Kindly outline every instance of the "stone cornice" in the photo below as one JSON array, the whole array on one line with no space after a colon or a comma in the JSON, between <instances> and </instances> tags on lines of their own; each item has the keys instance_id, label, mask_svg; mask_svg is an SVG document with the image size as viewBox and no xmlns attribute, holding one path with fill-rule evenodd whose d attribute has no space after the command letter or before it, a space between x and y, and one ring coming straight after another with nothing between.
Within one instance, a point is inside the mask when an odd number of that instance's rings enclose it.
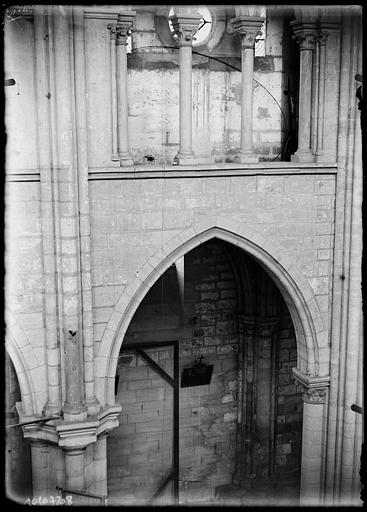
<instances>
[{"instance_id":1,"label":"stone cornice","mask_svg":"<svg viewBox=\"0 0 367 512\"><path fill-rule=\"evenodd\" d=\"M337 173L337 164L329 164L286 162L260 162L252 164L238 164L234 163L222 164L208 164L182 165L178 166L165 164L160 166L146 165L139 165L127 167L122 170L118 167L111 167L107 168L97 167L89 169L89 180L100 180L140 178L168 178L177 177L181 178L188 177L218 177L241 176L270 175L273 176L280 175L333 175Z\"/></svg>"},{"instance_id":2,"label":"stone cornice","mask_svg":"<svg viewBox=\"0 0 367 512\"><path fill-rule=\"evenodd\" d=\"M86 421L73 422L60 419L47 421L46 423L37 423L36 421L40 419L39 417L27 418L23 417L22 422L35 420L35 423L31 423L22 427L23 429L24 437L39 441L43 441L54 444L66 449L68 448L72 449L76 448L81 449L97 441L98 437L108 432L119 425L118 415L121 410L120 404L106 407L97 414L88 417Z\"/></svg>"},{"instance_id":3,"label":"stone cornice","mask_svg":"<svg viewBox=\"0 0 367 512\"><path fill-rule=\"evenodd\" d=\"M294 377L298 383L306 389L323 388L328 388L330 383L330 376L310 376L306 374L297 368L292 368L292 372Z\"/></svg>"}]
</instances>

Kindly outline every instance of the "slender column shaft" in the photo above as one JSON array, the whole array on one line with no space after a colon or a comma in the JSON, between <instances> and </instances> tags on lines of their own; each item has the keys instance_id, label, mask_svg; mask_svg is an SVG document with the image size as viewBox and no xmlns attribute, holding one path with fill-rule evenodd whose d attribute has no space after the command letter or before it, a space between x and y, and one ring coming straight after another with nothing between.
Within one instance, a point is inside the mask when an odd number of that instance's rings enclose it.
<instances>
[{"instance_id":1,"label":"slender column shaft","mask_svg":"<svg viewBox=\"0 0 367 512\"><path fill-rule=\"evenodd\" d=\"M84 396L82 354L81 314L79 244L78 189L75 135L75 108L72 100L74 91L73 56L72 18L70 14L59 13L56 7L53 18L54 34L55 69L56 98L58 145L58 177L60 208L60 230L61 244L64 327L65 333L65 404L63 409L65 418L74 419L84 411L83 400Z\"/></svg>"},{"instance_id":2,"label":"slender column shaft","mask_svg":"<svg viewBox=\"0 0 367 512\"><path fill-rule=\"evenodd\" d=\"M315 42L315 46L313 54L312 73L312 109L311 116L312 114L311 131L311 145L314 155L317 151L318 133L319 120L318 116L319 112L319 107L320 97L319 99L320 79L321 74L320 71L320 41L319 37L316 37Z\"/></svg>"},{"instance_id":3,"label":"slender column shaft","mask_svg":"<svg viewBox=\"0 0 367 512\"><path fill-rule=\"evenodd\" d=\"M48 386L48 400L46 406L46 415L60 411L61 404L60 395L59 354L57 320L57 289L56 278L54 213L53 206L52 160L51 153L50 122L50 108L48 96L49 90L49 77L47 69L48 51L46 39L47 29L46 20L48 9L36 6L34 16L35 39L36 81L36 89L38 132L39 143L38 148L38 153L40 172L41 206L42 210L43 256L45 283L45 299L44 303L45 313L46 347Z\"/></svg>"},{"instance_id":4,"label":"slender column shaft","mask_svg":"<svg viewBox=\"0 0 367 512\"><path fill-rule=\"evenodd\" d=\"M127 77L127 40L128 32L131 27L132 20L127 20L119 14L116 31L116 58L117 80L117 100L118 122L118 153L120 160L120 166L133 166L133 161L129 152L128 129L128 100Z\"/></svg>"},{"instance_id":5,"label":"slender column shaft","mask_svg":"<svg viewBox=\"0 0 367 512\"><path fill-rule=\"evenodd\" d=\"M116 79L116 26L110 25L107 26L110 31L110 69L111 91L111 157L112 161L119 161L118 151L117 130L117 102Z\"/></svg>"},{"instance_id":6,"label":"slender column shaft","mask_svg":"<svg viewBox=\"0 0 367 512\"><path fill-rule=\"evenodd\" d=\"M325 91L326 69L326 46L327 32L321 32L319 39L319 70L318 93L318 103L317 126L317 133L316 156L321 156L323 152L324 125L325 103Z\"/></svg>"},{"instance_id":7,"label":"slender column shaft","mask_svg":"<svg viewBox=\"0 0 367 512\"><path fill-rule=\"evenodd\" d=\"M236 158L240 162L244 163L249 162L257 162L258 158L253 154L253 79L255 39L263 24L264 18L252 16L240 16L231 20L231 23L233 27L234 33L241 36L241 60L242 64L241 73L241 134L240 151Z\"/></svg>"},{"instance_id":8,"label":"slender column shaft","mask_svg":"<svg viewBox=\"0 0 367 512\"><path fill-rule=\"evenodd\" d=\"M76 114L75 118L76 126L77 158L78 183L79 191L79 222L80 244L80 257L82 300L82 335L83 347L84 387L85 399L90 413L96 413L99 409L95 396L94 385L94 348L93 325L91 279L90 219L88 173L89 172L88 157L87 122L85 75L85 62L84 19L82 7L73 7L74 35L74 49L75 71L77 78L75 82Z\"/></svg>"},{"instance_id":9,"label":"slender column shaft","mask_svg":"<svg viewBox=\"0 0 367 512\"><path fill-rule=\"evenodd\" d=\"M172 18L172 25L178 39L179 49L179 124L180 144L178 153L175 157L179 164L193 163L194 155L192 147L192 52L192 43L194 34L199 25L200 19L200 14L188 13L183 11Z\"/></svg>"},{"instance_id":10,"label":"slender column shaft","mask_svg":"<svg viewBox=\"0 0 367 512\"><path fill-rule=\"evenodd\" d=\"M179 62L180 68L179 74L180 92L179 96L180 100L179 123L180 123L180 154L190 156L192 153L192 46L191 45L181 45L180 48Z\"/></svg>"},{"instance_id":11,"label":"slender column shaft","mask_svg":"<svg viewBox=\"0 0 367 512\"><path fill-rule=\"evenodd\" d=\"M241 99L241 153L251 155L253 150L252 146L253 142L253 78L254 56L254 47L250 47L243 45L241 49L242 70L241 73L241 92L242 90Z\"/></svg>"},{"instance_id":12,"label":"slender column shaft","mask_svg":"<svg viewBox=\"0 0 367 512\"><path fill-rule=\"evenodd\" d=\"M306 27L299 24L293 24L294 28L295 36L300 46L300 63L299 110L298 141L298 149L292 159L299 162L304 162L313 161L313 154L311 148L311 124L312 102L312 78L314 42L316 31L314 27Z\"/></svg>"}]
</instances>

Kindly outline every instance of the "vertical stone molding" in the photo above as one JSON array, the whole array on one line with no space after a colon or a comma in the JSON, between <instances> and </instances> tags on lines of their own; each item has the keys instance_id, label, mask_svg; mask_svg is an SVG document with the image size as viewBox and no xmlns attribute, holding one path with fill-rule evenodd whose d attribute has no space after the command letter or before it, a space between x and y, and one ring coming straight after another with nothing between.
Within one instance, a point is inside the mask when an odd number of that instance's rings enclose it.
<instances>
[{"instance_id":1,"label":"vertical stone molding","mask_svg":"<svg viewBox=\"0 0 367 512\"><path fill-rule=\"evenodd\" d=\"M237 454L236 481L244 486L249 485L249 481L250 475L254 472L252 452L253 430L253 415L255 414L254 387L256 379L255 372L255 355L254 351L256 330L256 318L251 315L239 315L240 346L238 355L239 359L238 363L239 367L238 398L238 417L237 421L238 425L239 433L237 445Z\"/></svg>"},{"instance_id":2,"label":"vertical stone molding","mask_svg":"<svg viewBox=\"0 0 367 512\"><path fill-rule=\"evenodd\" d=\"M323 154L324 127L325 105L325 92L326 70L326 41L328 37L328 32L321 30L318 35L317 39L318 57L318 82L317 86L318 90L317 95L317 123L316 142L315 151L316 161L319 161L319 157Z\"/></svg>"},{"instance_id":3,"label":"vertical stone molding","mask_svg":"<svg viewBox=\"0 0 367 512\"><path fill-rule=\"evenodd\" d=\"M111 161L119 161L117 133L118 133L117 118L117 102L116 79L116 25L110 24L107 27L110 32L110 70L111 92Z\"/></svg>"},{"instance_id":4,"label":"vertical stone molding","mask_svg":"<svg viewBox=\"0 0 367 512\"><path fill-rule=\"evenodd\" d=\"M335 232L333 299L330 370L331 375L328 426L328 452L326 474L326 496L327 504L337 506L344 505L361 506L356 490L360 485L360 477L355 468L360 466L363 416L351 410L352 403L360 404L359 399L362 387L360 376L363 371L363 360L360 356L359 347L363 345L363 320L361 290L361 279L363 239L362 221L363 179L361 132L360 125L360 113L355 95L356 87L355 75L362 69L362 27L360 19L352 12L341 21L341 50L340 75L338 151L338 172ZM339 279L343 275L345 279Z\"/></svg>"},{"instance_id":5,"label":"vertical stone molding","mask_svg":"<svg viewBox=\"0 0 367 512\"><path fill-rule=\"evenodd\" d=\"M175 158L178 164L193 164L195 157L192 148L192 44L195 32L198 28L201 18L199 14L182 13L174 15L171 19L173 28L178 38L179 53L179 124L180 142L179 151Z\"/></svg>"},{"instance_id":6,"label":"vertical stone molding","mask_svg":"<svg viewBox=\"0 0 367 512\"><path fill-rule=\"evenodd\" d=\"M52 142L50 134L51 124L49 99L46 94L50 92L50 79L48 69L48 42L46 36L48 32L47 21L47 8L36 6L34 11L36 82L37 125L38 129L38 158L40 173L41 206L42 220L43 264L45 296L44 304L48 390L48 400L45 406L45 413L48 417L53 413L59 413L61 409L59 364L60 364L58 330L57 297L56 262L54 246L55 232L55 219L53 203L54 197L54 173L52 169Z\"/></svg>"},{"instance_id":7,"label":"vertical stone molding","mask_svg":"<svg viewBox=\"0 0 367 512\"><path fill-rule=\"evenodd\" d=\"M127 76L127 37L132 27L135 14L134 10L128 12L119 14L116 29L116 58L117 80L117 106L118 118L117 122L118 126L118 153L121 167L133 166L133 160L129 150L128 125L128 99Z\"/></svg>"},{"instance_id":8,"label":"vertical stone molding","mask_svg":"<svg viewBox=\"0 0 367 512\"><path fill-rule=\"evenodd\" d=\"M49 467L49 448L46 442L35 440L31 440L31 453L32 475L33 498L44 498L48 496Z\"/></svg>"},{"instance_id":9,"label":"vertical stone molding","mask_svg":"<svg viewBox=\"0 0 367 512\"><path fill-rule=\"evenodd\" d=\"M328 392L330 377L310 377L296 368L292 370L297 385L301 390L304 404L303 409L302 452L301 472L300 505L306 506L317 505L322 505L324 500L326 452Z\"/></svg>"},{"instance_id":10,"label":"vertical stone molding","mask_svg":"<svg viewBox=\"0 0 367 512\"><path fill-rule=\"evenodd\" d=\"M59 209L60 213L59 223L60 251L60 264L62 299L62 316L60 330L63 334L63 342L65 382L65 402L63 408L65 420L82 419L86 416L86 408L83 403L84 395L82 354L83 354L81 285L79 211L78 196L78 163L76 137L77 125L74 100L75 90L75 59L74 50L72 12L65 13L60 7L52 6L52 24L53 34L52 41L55 59L54 63L55 83L56 124L55 128L57 135L57 168Z\"/></svg>"},{"instance_id":11,"label":"vertical stone molding","mask_svg":"<svg viewBox=\"0 0 367 512\"><path fill-rule=\"evenodd\" d=\"M298 146L298 151L292 156L292 161L299 162L310 162L314 161L314 157L311 146L312 97L313 54L315 45L315 40L317 33L315 23L301 23L296 21L291 23L294 32L294 36L299 45L300 49L299 107Z\"/></svg>"},{"instance_id":12,"label":"vertical stone molding","mask_svg":"<svg viewBox=\"0 0 367 512\"><path fill-rule=\"evenodd\" d=\"M259 477L266 478L273 473L274 469L275 429L275 414L276 376L275 359L276 345L275 332L279 321L279 317L258 317L257 322L256 351L257 379L257 386L256 419L257 437L264 454L261 466L256 468L255 472ZM263 405L268 403L268 409Z\"/></svg>"},{"instance_id":13,"label":"vertical stone molding","mask_svg":"<svg viewBox=\"0 0 367 512\"><path fill-rule=\"evenodd\" d=\"M94 349L91 276L90 221L89 194L88 173L89 173L88 152L87 127L86 91L85 80L85 30L83 8L79 7L73 7L73 22L75 74L77 79L75 81L75 123L77 147L77 169L79 194L78 198L80 249L81 289L82 315L82 333L84 380L84 393L89 415L99 412L99 404L95 397L94 384Z\"/></svg>"},{"instance_id":14,"label":"vertical stone molding","mask_svg":"<svg viewBox=\"0 0 367 512\"><path fill-rule=\"evenodd\" d=\"M85 489L84 459L85 447L81 448L64 448L65 462L65 488L72 490L80 491Z\"/></svg>"},{"instance_id":15,"label":"vertical stone molding","mask_svg":"<svg viewBox=\"0 0 367 512\"><path fill-rule=\"evenodd\" d=\"M239 16L231 20L232 27L235 35L241 36L241 131L241 143L240 150L235 159L241 163L246 163L257 162L258 158L253 154L253 78L254 56L255 39L261 28L265 18L257 16Z\"/></svg>"}]
</instances>

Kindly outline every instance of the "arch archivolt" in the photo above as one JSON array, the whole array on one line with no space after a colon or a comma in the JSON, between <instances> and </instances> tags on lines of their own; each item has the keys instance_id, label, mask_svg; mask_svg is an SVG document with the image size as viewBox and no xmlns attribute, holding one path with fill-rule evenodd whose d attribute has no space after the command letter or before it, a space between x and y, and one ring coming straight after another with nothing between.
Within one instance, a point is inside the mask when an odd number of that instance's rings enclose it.
<instances>
[{"instance_id":1,"label":"arch archivolt","mask_svg":"<svg viewBox=\"0 0 367 512\"><path fill-rule=\"evenodd\" d=\"M254 228L243 223L238 223L230 220L217 218L215 226L209 221L203 221L174 235L163 247L147 258L146 262L137 270L116 304L106 327L95 362L96 388L97 398L103 403L114 404L114 381L119 352L126 332L135 312L146 294L163 273L181 257L196 247L213 238L218 238L239 247L255 258L258 262L271 277L279 288L289 309L294 325L297 339L298 369L308 376L328 375L328 347L327 328L324 324L313 290L307 280L299 270L293 257L279 244L268 238ZM323 364L320 364L320 350Z\"/></svg>"},{"instance_id":2,"label":"arch archivolt","mask_svg":"<svg viewBox=\"0 0 367 512\"><path fill-rule=\"evenodd\" d=\"M30 341L18 323L15 317L9 309L5 309L5 316L6 329L5 340L5 347L14 366L20 387L21 397L21 411L23 416L34 416L42 413L42 408L44 404L39 403L41 397L45 392L40 375L40 364L37 358Z\"/></svg>"}]
</instances>

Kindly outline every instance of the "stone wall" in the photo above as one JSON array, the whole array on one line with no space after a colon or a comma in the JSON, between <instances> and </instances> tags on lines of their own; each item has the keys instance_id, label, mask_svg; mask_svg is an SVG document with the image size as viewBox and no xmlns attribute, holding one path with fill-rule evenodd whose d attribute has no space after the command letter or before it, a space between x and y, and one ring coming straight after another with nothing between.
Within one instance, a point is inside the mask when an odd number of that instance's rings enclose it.
<instances>
[{"instance_id":1,"label":"stone wall","mask_svg":"<svg viewBox=\"0 0 367 512\"><path fill-rule=\"evenodd\" d=\"M42 247L40 188L39 182L11 182L6 185L5 192L5 263L6 271L5 275L6 301L5 305L13 314L19 327L31 344L38 365L42 367L45 363L44 314L44 285ZM40 371L38 378L42 379L46 376Z\"/></svg>"},{"instance_id":2,"label":"stone wall","mask_svg":"<svg viewBox=\"0 0 367 512\"><path fill-rule=\"evenodd\" d=\"M141 179L105 180L91 181L92 282L96 351L102 337L114 305L134 274L153 255L162 250L162 260L165 256L163 249L168 240L188 227L197 226L203 219L218 225L222 219L247 224L278 246L284 247L284 254L294 259L298 271L306 277L316 296L325 324L329 323L329 300L334 225L335 179L332 174L306 174L236 176L181 177Z\"/></svg>"}]
</instances>

